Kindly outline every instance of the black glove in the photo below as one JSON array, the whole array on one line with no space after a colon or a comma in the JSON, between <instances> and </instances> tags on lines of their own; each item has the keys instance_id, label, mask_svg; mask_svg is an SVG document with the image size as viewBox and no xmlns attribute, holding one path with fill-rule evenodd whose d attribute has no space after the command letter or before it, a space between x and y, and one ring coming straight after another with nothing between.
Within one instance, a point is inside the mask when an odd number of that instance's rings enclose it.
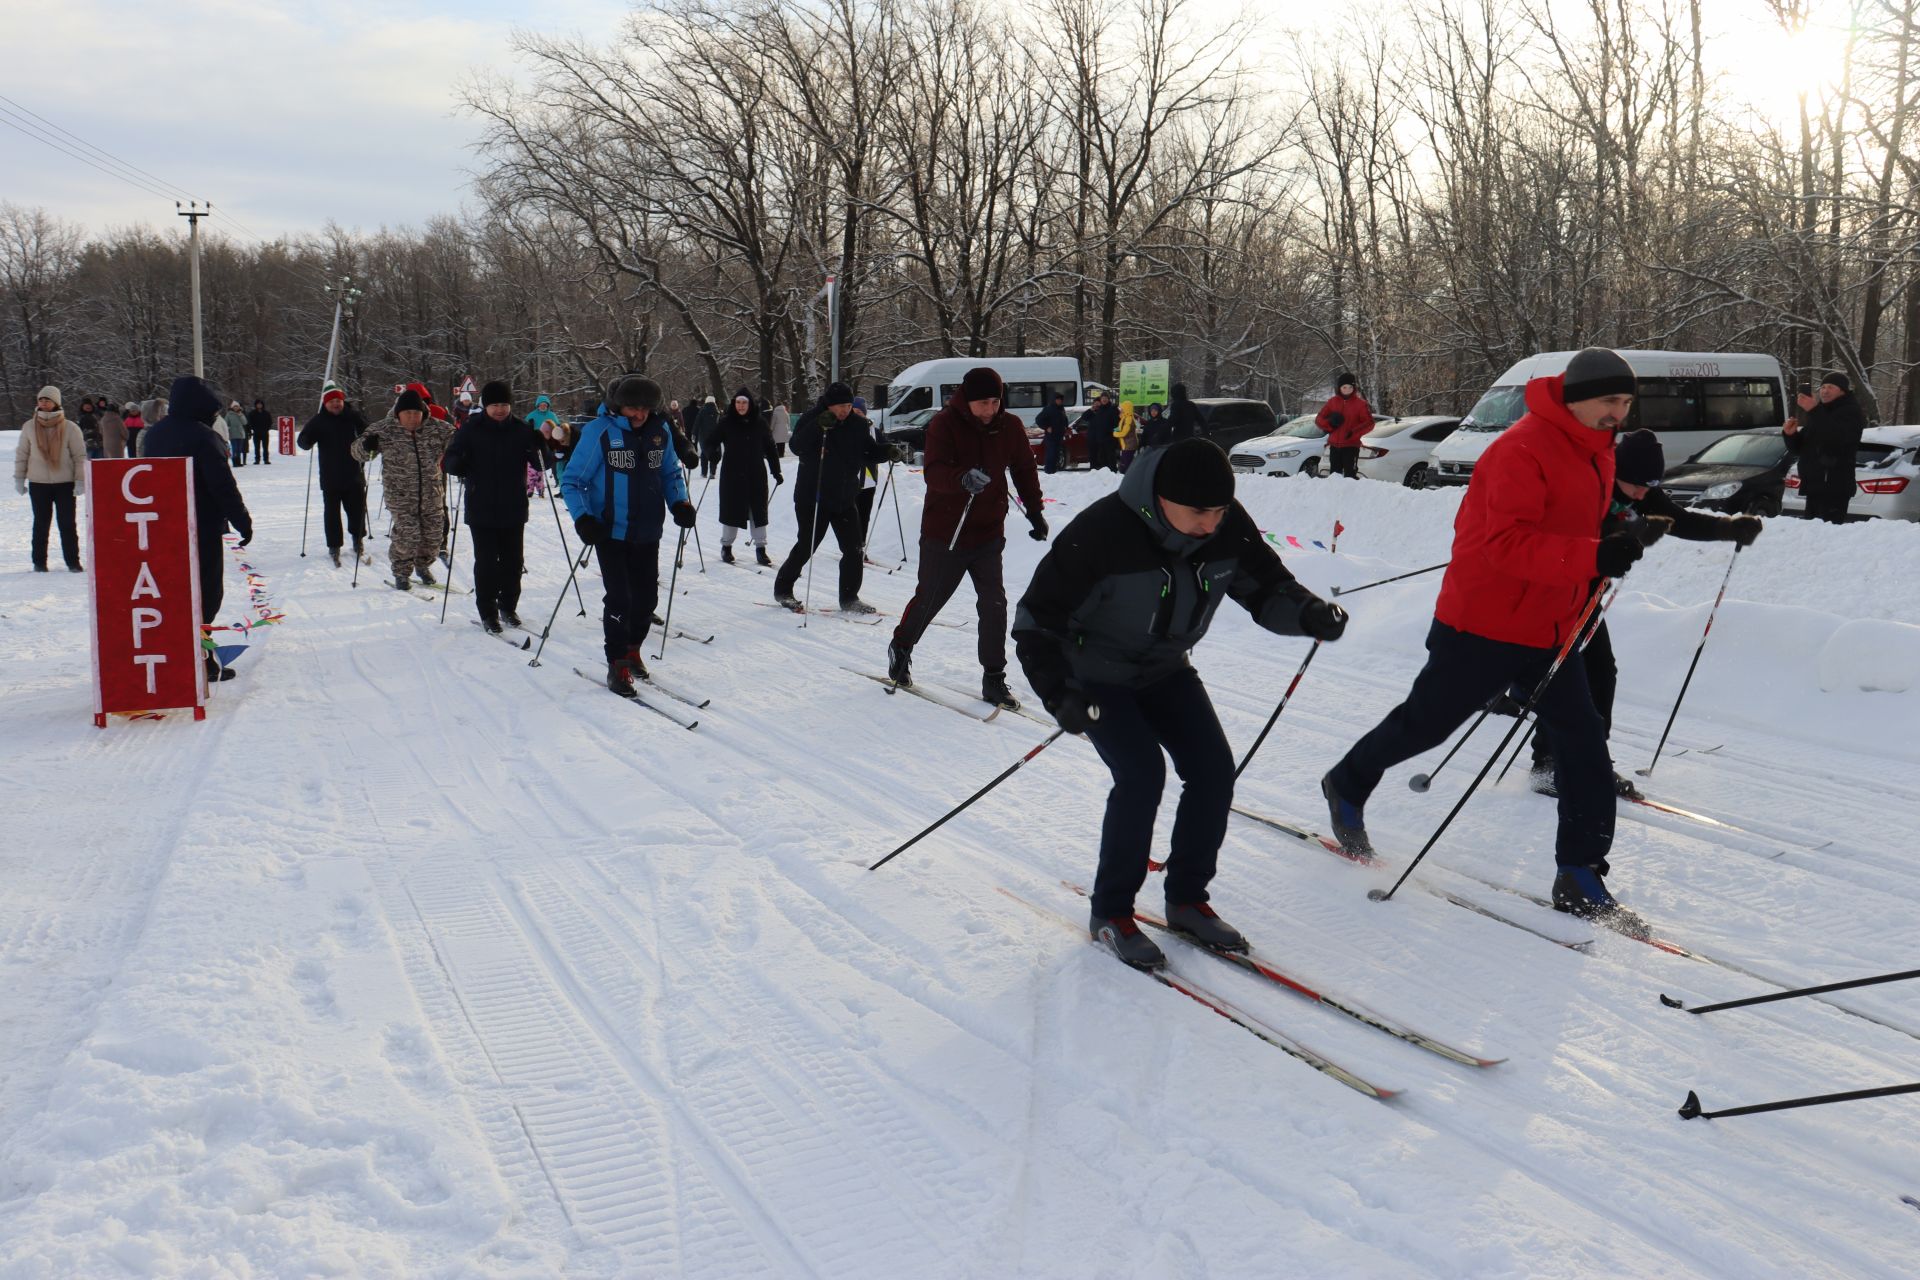
<instances>
[{"instance_id":1,"label":"black glove","mask_svg":"<svg viewBox=\"0 0 1920 1280\"><path fill-rule=\"evenodd\" d=\"M1030 516L1030 536L1033 540L1045 542L1049 534L1049 528L1044 515L1036 512Z\"/></svg>"},{"instance_id":2,"label":"black glove","mask_svg":"<svg viewBox=\"0 0 1920 1280\"><path fill-rule=\"evenodd\" d=\"M1344 425L1344 414L1338 411L1331 411L1326 415L1329 425L1335 428L1338 428Z\"/></svg>"},{"instance_id":3,"label":"black glove","mask_svg":"<svg viewBox=\"0 0 1920 1280\"><path fill-rule=\"evenodd\" d=\"M784 479L782 471L776 467L772 473L776 488L784 483Z\"/></svg>"},{"instance_id":4,"label":"black glove","mask_svg":"<svg viewBox=\"0 0 1920 1280\"><path fill-rule=\"evenodd\" d=\"M1600 540L1596 555L1596 571L1600 576L1608 578L1620 578L1643 554L1643 546L1634 533L1624 531L1608 535Z\"/></svg>"},{"instance_id":5,"label":"black glove","mask_svg":"<svg viewBox=\"0 0 1920 1280\"><path fill-rule=\"evenodd\" d=\"M991 484L991 479L983 469L975 468L963 474L960 480L961 487L969 494L976 496L987 489Z\"/></svg>"},{"instance_id":6,"label":"black glove","mask_svg":"<svg viewBox=\"0 0 1920 1280\"><path fill-rule=\"evenodd\" d=\"M1305 634L1318 641L1338 641L1343 634L1348 621L1348 615L1344 609L1333 603L1315 598L1301 606L1299 613L1300 624Z\"/></svg>"},{"instance_id":7,"label":"black glove","mask_svg":"<svg viewBox=\"0 0 1920 1280\"><path fill-rule=\"evenodd\" d=\"M380 449L380 440L378 436L368 435L361 437L362 451L370 459L379 455Z\"/></svg>"},{"instance_id":8,"label":"black glove","mask_svg":"<svg viewBox=\"0 0 1920 1280\"><path fill-rule=\"evenodd\" d=\"M236 524L235 528L241 535L237 545L244 548L251 542L254 532L250 519L243 523Z\"/></svg>"},{"instance_id":9,"label":"black glove","mask_svg":"<svg viewBox=\"0 0 1920 1280\"><path fill-rule=\"evenodd\" d=\"M692 529L696 523L697 511L691 502L684 500L672 505L669 509L677 526L682 529Z\"/></svg>"},{"instance_id":10,"label":"black glove","mask_svg":"<svg viewBox=\"0 0 1920 1280\"><path fill-rule=\"evenodd\" d=\"M1743 515L1732 518L1731 525L1732 540L1742 547L1750 546L1763 530L1763 523L1759 517L1751 515Z\"/></svg>"},{"instance_id":11,"label":"black glove","mask_svg":"<svg viewBox=\"0 0 1920 1280\"><path fill-rule=\"evenodd\" d=\"M606 532L606 528L598 518L591 514L583 514L575 520L576 533L584 544L594 544L601 540Z\"/></svg>"},{"instance_id":12,"label":"black glove","mask_svg":"<svg viewBox=\"0 0 1920 1280\"><path fill-rule=\"evenodd\" d=\"M911 459L911 449L904 443L895 442L890 445L890 460L895 463L909 463Z\"/></svg>"},{"instance_id":13,"label":"black glove","mask_svg":"<svg viewBox=\"0 0 1920 1280\"><path fill-rule=\"evenodd\" d=\"M1068 689L1046 704L1061 728L1071 734L1084 734L1098 714L1097 708L1091 705L1083 691Z\"/></svg>"},{"instance_id":14,"label":"black glove","mask_svg":"<svg viewBox=\"0 0 1920 1280\"><path fill-rule=\"evenodd\" d=\"M1623 518L1622 529L1634 539L1643 548L1650 547L1659 541L1672 528L1672 521L1670 517L1644 515L1630 509Z\"/></svg>"}]
</instances>

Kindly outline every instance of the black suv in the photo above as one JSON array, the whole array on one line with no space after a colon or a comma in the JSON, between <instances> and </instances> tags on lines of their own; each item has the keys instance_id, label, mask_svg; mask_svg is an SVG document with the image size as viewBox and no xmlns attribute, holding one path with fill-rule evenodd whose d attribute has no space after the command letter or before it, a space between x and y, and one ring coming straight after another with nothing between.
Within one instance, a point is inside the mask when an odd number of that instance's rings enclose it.
<instances>
[{"instance_id":1,"label":"black suv","mask_svg":"<svg viewBox=\"0 0 1920 1280\"><path fill-rule=\"evenodd\" d=\"M1226 450L1243 441L1273 434L1279 428L1275 411L1265 401L1237 398L1205 398L1192 401L1204 421L1206 437Z\"/></svg>"}]
</instances>

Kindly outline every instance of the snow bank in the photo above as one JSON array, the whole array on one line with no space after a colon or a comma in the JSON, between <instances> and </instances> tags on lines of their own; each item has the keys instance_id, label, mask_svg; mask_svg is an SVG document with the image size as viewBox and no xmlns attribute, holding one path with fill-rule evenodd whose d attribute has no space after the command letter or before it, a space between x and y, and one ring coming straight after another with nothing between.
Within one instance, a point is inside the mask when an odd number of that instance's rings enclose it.
<instances>
[{"instance_id":1,"label":"snow bank","mask_svg":"<svg viewBox=\"0 0 1920 1280\"><path fill-rule=\"evenodd\" d=\"M1899 623L1857 618L1837 628L1822 649L1818 667L1820 688L1829 692L1850 691L1905 693L1920 685L1920 627Z\"/></svg>"}]
</instances>

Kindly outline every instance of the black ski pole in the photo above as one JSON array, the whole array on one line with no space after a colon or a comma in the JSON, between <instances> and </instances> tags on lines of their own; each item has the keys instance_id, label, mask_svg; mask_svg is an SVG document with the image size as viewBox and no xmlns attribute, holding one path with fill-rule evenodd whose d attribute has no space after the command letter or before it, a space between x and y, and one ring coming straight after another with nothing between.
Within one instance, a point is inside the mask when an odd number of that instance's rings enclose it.
<instances>
[{"instance_id":1,"label":"black ski pole","mask_svg":"<svg viewBox=\"0 0 1920 1280\"><path fill-rule=\"evenodd\" d=\"M1646 768L1636 771L1640 777L1650 777L1659 759L1702 655L1739 554L1746 544L1736 543L1734 552L1710 610L1703 634L1689 667L1651 762Z\"/></svg>"},{"instance_id":2,"label":"black ski pole","mask_svg":"<svg viewBox=\"0 0 1920 1280\"><path fill-rule=\"evenodd\" d=\"M671 625L671 617L677 586L677 577L689 531L683 528L679 535L674 567L670 577L669 592L665 615L662 620L660 632L660 647L656 657L656 661L662 660Z\"/></svg>"},{"instance_id":3,"label":"black ski pole","mask_svg":"<svg viewBox=\"0 0 1920 1280\"><path fill-rule=\"evenodd\" d=\"M1659 998L1663 1005L1696 1014L1700 1014L1852 989L1920 978L1920 969L1916 969L1779 992L1693 1007L1662 993Z\"/></svg>"},{"instance_id":4,"label":"black ski pole","mask_svg":"<svg viewBox=\"0 0 1920 1280\"><path fill-rule=\"evenodd\" d=\"M1435 845L1478 788L1513 737L1518 733L1521 724L1532 712L1575 647L1601 602L1602 591L1592 593L1574 631L1570 634L1529 699L1521 714L1489 757L1472 782L1416 856L1389 890L1369 890L1368 899L1378 902L1388 902Z\"/></svg>"},{"instance_id":5,"label":"black ski pole","mask_svg":"<svg viewBox=\"0 0 1920 1280\"><path fill-rule=\"evenodd\" d=\"M362 511L361 516L362 534L355 537L354 566L350 584L351 589L357 589L357 578L363 554L366 524L365 512L366 474L366 464L363 460L360 467L362 482L361 507ZM349 531L351 534L351 514L349 510Z\"/></svg>"},{"instance_id":6,"label":"black ski pole","mask_svg":"<svg viewBox=\"0 0 1920 1280\"><path fill-rule=\"evenodd\" d=\"M1321 642L1316 640L1310 648L1265 725L1235 770L1234 777L1237 781L1270 733L1321 646Z\"/></svg>"},{"instance_id":7,"label":"black ski pole","mask_svg":"<svg viewBox=\"0 0 1920 1280\"><path fill-rule=\"evenodd\" d=\"M443 585L443 602L440 623L444 624L452 591L453 570L457 548L459 519L463 506L466 485L463 479L454 507L446 567L446 579Z\"/></svg>"},{"instance_id":8,"label":"black ski pole","mask_svg":"<svg viewBox=\"0 0 1920 1280\"><path fill-rule=\"evenodd\" d=\"M1604 616L1621 590L1621 583L1617 581L1607 593L1599 614L1580 642L1579 650L1582 654L1596 636ZM1522 751L1537 732L1538 722L1536 718L1530 724L1496 779L1496 787L1502 782Z\"/></svg>"},{"instance_id":9,"label":"black ski pole","mask_svg":"<svg viewBox=\"0 0 1920 1280\"><path fill-rule=\"evenodd\" d=\"M573 583L577 595L577 571L585 566L592 552L592 545L583 546L582 554L577 561L573 561L568 580L563 585L547 623L541 635L540 645L528 664L536 667L540 665L540 656L549 637L558 612L563 603L569 585Z\"/></svg>"},{"instance_id":10,"label":"black ski pole","mask_svg":"<svg viewBox=\"0 0 1920 1280\"><path fill-rule=\"evenodd\" d=\"M886 477L876 499L863 534L863 550L871 544L871 531L884 509L888 493L892 488L895 464L890 460Z\"/></svg>"},{"instance_id":11,"label":"black ski pole","mask_svg":"<svg viewBox=\"0 0 1920 1280\"><path fill-rule=\"evenodd\" d=\"M963 509L962 515L957 523L949 544L949 552L956 547L958 537L963 528L972 504L977 494L970 493Z\"/></svg>"},{"instance_id":12,"label":"black ski pole","mask_svg":"<svg viewBox=\"0 0 1920 1280\"><path fill-rule=\"evenodd\" d=\"M300 555L303 559L307 554L306 549L315 454L317 450L317 444L309 449L309 474L307 480L305 500L303 504L303 519L302 538Z\"/></svg>"},{"instance_id":13,"label":"black ski pole","mask_svg":"<svg viewBox=\"0 0 1920 1280\"><path fill-rule=\"evenodd\" d=\"M1515 746L1513 751L1508 757L1506 763L1496 777L1496 786L1500 785L1522 752L1530 742L1536 733L1538 725L1536 721L1528 723L1526 731Z\"/></svg>"},{"instance_id":14,"label":"black ski pole","mask_svg":"<svg viewBox=\"0 0 1920 1280\"><path fill-rule=\"evenodd\" d=\"M1062 736L1066 730L1056 728L1049 736L979 790L934 822L867 868L870 872L878 869L958 815L994 789ZM1098 719L1098 708L1089 708L1089 718Z\"/></svg>"},{"instance_id":15,"label":"black ski pole","mask_svg":"<svg viewBox=\"0 0 1920 1280\"><path fill-rule=\"evenodd\" d=\"M548 494L563 552L571 565L574 561L568 540L565 535L565 527L558 510L558 504L552 485L547 485ZM577 577L570 573L569 577L574 586L574 590L579 607L579 616L587 616L582 595L577 583ZM563 587L562 600L566 593Z\"/></svg>"},{"instance_id":16,"label":"black ski pole","mask_svg":"<svg viewBox=\"0 0 1920 1280\"><path fill-rule=\"evenodd\" d=\"M1375 581L1356 587L1334 587L1330 593L1334 596L1338 596L1355 593L1422 575L1448 567L1450 561L1395 576Z\"/></svg>"},{"instance_id":17,"label":"black ski pole","mask_svg":"<svg viewBox=\"0 0 1920 1280\"><path fill-rule=\"evenodd\" d=\"M1677 1113L1684 1119L1703 1118L1718 1118L1885 1097L1920 1092L1920 1082L1915 1083L1797 1098L1712 1111L1703 1110L1696 1093L1691 1090Z\"/></svg>"},{"instance_id":18,"label":"black ski pole","mask_svg":"<svg viewBox=\"0 0 1920 1280\"><path fill-rule=\"evenodd\" d=\"M803 604L801 627L806 628L811 607L811 589L818 548L818 520L823 491L826 447L823 427L816 483L816 493L810 521L807 546L808 550L806 595Z\"/></svg>"},{"instance_id":19,"label":"black ski pole","mask_svg":"<svg viewBox=\"0 0 1920 1280\"><path fill-rule=\"evenodd\" d=\"M893 501L896 518L896 528L902 547L902 555L900 567L904 568L909 558L909 553L904 534L904 524L900 509L899 488L897 485L893 490Z\"/></svg>"}]
</instances>

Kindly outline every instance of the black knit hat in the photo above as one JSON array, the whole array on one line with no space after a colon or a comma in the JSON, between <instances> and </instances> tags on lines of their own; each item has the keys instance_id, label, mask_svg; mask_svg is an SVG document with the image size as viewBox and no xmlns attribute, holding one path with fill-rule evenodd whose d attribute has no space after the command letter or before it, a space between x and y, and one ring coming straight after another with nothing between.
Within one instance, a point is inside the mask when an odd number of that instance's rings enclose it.
<instances>
[{"instance_id":1,"label":"black knit hat","mask_svg":"<svg viewBox=\"0 0 1920 1280\"><path fill-rule=\"evenodd\" d=\"M822 400L823 405L830 407L841 404L851 405L854 399L854 394L851 388L844 383L834 382L827 387Z\"/></svg>"},{"instance_id":2,"label":"black knit hat","mask_svg":"<svg viewBox=\"0 0 1920 1280\"><path fill-rule=\"evenodd\" d=\"M1831 384L1837 387L1842 394L1849 394L1851 389L1850 381L1846 374L1836 371L1825 376L1822 380L1823 384Z\"/></svg>"},{"instance_id":3,"label":"black knit hat","mask_svg":"<svg viewBox=\"0 0 1920 1280\"><path fill-rule=\"evenodd\" d=\"M626 408L639 409L650 413L659 407L662 397L662 392L658 385L650 379L637 375L628 375L619 379L610 390L608 406L616 411Z\"/></svg>"},{"instance_id":4,"label":"black knit hat","mask_svg":"<svg viewBox=\"0 0 1920 1280\"><path fill-rule=\"evenodd\" d=\"M984 400L998 400L1003 398L1004 386L1001 376L992 367L978 366L964 374L960 389L961 398L969 402Z\"/></svg>"},{"instance_id":5,"label":"black knit hat","mask_svg":"<svg viewBox=\"0 0 1920 1280\"><path fill-rule=\"evenodd\" d=\"M505 381L494 380L482 385L480 398L482 407L498 403L512 405L512 393L510 387Z\"/></svg>"},{"instance_id":6,"label":"black knit hat","mask_svg":"<svg viewBox=\"0 0 1920 1280\"><path fill-rule=\"evenodd\" d=\"M1352 372L1342 372L1336 376L1334 384L1336 393L1341 386L1351 385L1358 389L1358 380Z\"/></svg>"},{"instance_id":7,"label":"black knit hat","mask_svg":"<svg viewBox=\"0 0 1920 1280\"><path fill-rule=\"evenodd\" d=\"M397 417L400 413L409 411L426 413L426 403L418 393L410 388L402 390L396 398L393 408L393 414Z\"/></svg>"},{"instance_id":8,"label":"black knit hat","mask_svg":"<svg viewBox=\"0 0 1920 1280\"><path fill-rule=\"evenodd\" d=\"M1584 400L1622 394L1637 395L1637 380L1628 362L1612 349L1589 347L1575 354L1569 363L1564 376L1563 401L1569 405Z\"/></svg>"},{"instance_id":9,"label":"black knit hat","mask_svg":"<svg viewBox=\"0 0 1920 1280\"><path fill-rule=\"evenodd\" d=\"M1154 491L1156 496L1181 505L1198 508L1215 508L1227 506L1233 501L1235 486L1234 473L1227 454L1211 440L1187 438L1168 446L1160 458L1154 477Z\"/></svg>"},{"instance_id":10,"label":"black knit hat","mask_svg":"<svg viewBox=\"0 0 1920 1280\"><path fill-rule=\"evenodd\" d=\"M1642 428L1619 437L1615 447L1616 479L1625 483L1648 486L1658 486L1665 471L1664 449L1658 438L1652 431Z\"/></svg>"}]
</instances>

